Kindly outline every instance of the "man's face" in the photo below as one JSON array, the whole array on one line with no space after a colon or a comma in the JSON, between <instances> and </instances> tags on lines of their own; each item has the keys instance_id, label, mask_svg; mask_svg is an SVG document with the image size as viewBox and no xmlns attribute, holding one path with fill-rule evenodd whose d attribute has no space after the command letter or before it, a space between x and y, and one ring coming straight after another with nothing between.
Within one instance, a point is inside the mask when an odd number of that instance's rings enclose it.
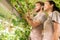
<instances>
[{"instance_id":1,"label":"man's face","mask_svg":"<svg viewBox=\"0 0 60 40\"><path fill-rule=\"evenodd\" d=\"M40 3L36 3L35 6L35 11L38 11L42 8L41 7Z\"/></svg>"}]
</instances>

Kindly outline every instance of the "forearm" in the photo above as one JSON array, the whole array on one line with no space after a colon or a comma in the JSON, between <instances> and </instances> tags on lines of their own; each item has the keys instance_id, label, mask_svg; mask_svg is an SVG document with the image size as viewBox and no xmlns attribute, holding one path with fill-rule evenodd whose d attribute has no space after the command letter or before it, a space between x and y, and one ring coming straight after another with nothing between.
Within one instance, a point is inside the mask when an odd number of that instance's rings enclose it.
<instances>
[{"instance_id":1,"label":"forearm","mask_svg":"<svg viewBox=\"0 0 60 40\"><path fill-rule=\"evenodd\" d=\"M33 20L31 19L27 19L29 18L26 19L28 23L32 26L33 26Z\"/></svg>"},{"instance_id":2,"label":"forearm","mask_svg":"<svg viewBox=\"0 0 60 40\"><path fill-rule=\"evenodd\" d=\"M40 23L35 22L31 19L27 19L27 22L33 27L37 27Z\"/></svg>"}]
</instances>

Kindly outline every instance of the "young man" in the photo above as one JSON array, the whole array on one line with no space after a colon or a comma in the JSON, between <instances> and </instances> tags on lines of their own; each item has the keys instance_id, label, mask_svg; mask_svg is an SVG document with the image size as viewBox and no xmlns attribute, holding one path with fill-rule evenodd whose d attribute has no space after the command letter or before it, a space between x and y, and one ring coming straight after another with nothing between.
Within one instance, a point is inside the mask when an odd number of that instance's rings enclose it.
<instances>
[{"instance_id":1,"label":"young man","mask_svg":"<svg viewBox=\"0 0 60 40\"><path fill-rule=\"evenodd\" d=\"M30 40L42 40L42 35L43 25L46 19L47 19L45 13L44 15L43 9L44 3L39 1L37 2L36 2L35 6L35 10L37 14L34 18L30 18L28 15L26 18L27 22L32 26L32 29L30 35Z\"/></svg>"}]
</instances>

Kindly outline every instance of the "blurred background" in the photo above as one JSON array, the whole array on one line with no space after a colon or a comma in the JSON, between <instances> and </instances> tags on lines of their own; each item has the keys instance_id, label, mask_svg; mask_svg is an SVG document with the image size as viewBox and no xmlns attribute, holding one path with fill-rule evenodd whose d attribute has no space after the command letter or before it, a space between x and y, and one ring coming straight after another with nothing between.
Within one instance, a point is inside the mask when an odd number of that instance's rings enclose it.
<instances>
[{"instance_id":1,"label":"blurred background","mask_svg":"<svg viewBox=\"0 0 60 40\"><path fill-rule=\"evenodd\" d=\"M27 22L24 17L24 16L28 11L33 12L31 11L35 8L34 7L35 2L40 1L46 2L45 1L47 0L0 0L0 40L28 40L29 35L32 28L31 27ZM60 0L52 0L55 1L56 5L56 6L60 8Z\"/></svg>"}]
</instances>

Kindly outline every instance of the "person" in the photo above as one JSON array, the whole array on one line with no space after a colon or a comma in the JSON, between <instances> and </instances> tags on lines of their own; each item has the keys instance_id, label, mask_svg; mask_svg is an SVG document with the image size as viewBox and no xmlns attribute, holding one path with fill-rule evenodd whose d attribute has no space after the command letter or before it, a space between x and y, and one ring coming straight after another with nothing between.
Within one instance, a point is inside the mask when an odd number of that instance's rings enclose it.
<instances>
[{"instance_id":1,"label":"person","mask_svg":"<svg viewBox=\"0 0 60 40\"><path fill-rule=\"evenodd\" d=\"M26 19L28 23L32 26L32 29L30 35L30 40L42 40L42 35L43 25L45 21L47 18L43 11L43 9L44 3L40 1L39 1L37 2L36 2L35 6L35 10L37 15L32 18L28 16L26 16Z\"/></svg>"},{"instance_id":2,"label":"person","mask_svg":"<svg viewBox=\"0 0 60 40\"><path fill-rule=\"evenodd\" d=\"M56 7L56 5L54 1L50 0L51 1L46 1L44 5L44 9L47 14L48 14L48 17L44 24L44 35L43 40L58 40L58 36L57 31L58 27L58 23L60 23L59 20L60 22L59 18L60 18L59 14L60 15L59 13L60 11L58 7Z\"/></svg>"}]
</instances>

